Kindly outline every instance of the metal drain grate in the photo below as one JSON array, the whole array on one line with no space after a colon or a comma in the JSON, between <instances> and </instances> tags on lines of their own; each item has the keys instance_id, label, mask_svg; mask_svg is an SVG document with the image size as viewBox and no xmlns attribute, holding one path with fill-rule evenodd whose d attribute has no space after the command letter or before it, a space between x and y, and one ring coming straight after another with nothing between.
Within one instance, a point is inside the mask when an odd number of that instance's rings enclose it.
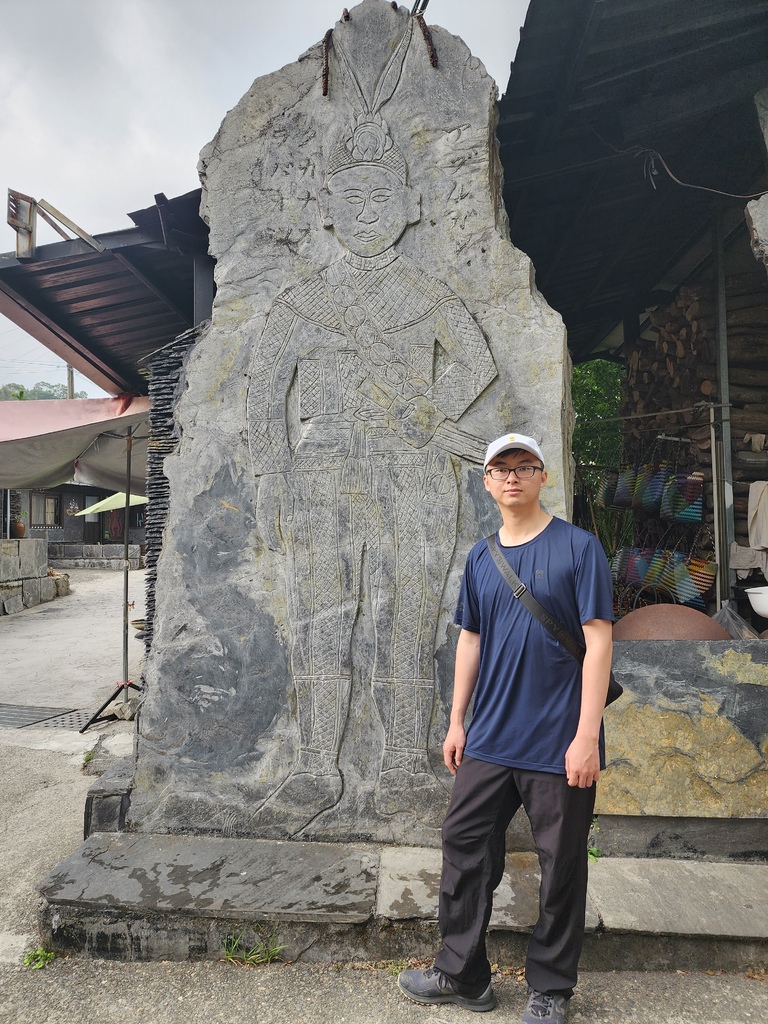
<instances>
[{"instance_id":1,"label":"metal drain grate","mask_svg":"<svg viewBox=\"0 0 768 1024\"><path fill-rule=\"evenodd\" d=\"M89 722L93 715L93 711L79 710L74 710L40 722L38 723L40 728L57 728L78 731Z\"/></svg>"},{"instance_id":2,"label":"metal drain grate","mask_svg":"<svg viewBox=\"0 0 768 1024\"><path fill-rule=\"evenodd\" d=\"M0 704L0 728L22 728L74 713L68 708L59 708L5 704Z\"/></svg>"}]
</instances>

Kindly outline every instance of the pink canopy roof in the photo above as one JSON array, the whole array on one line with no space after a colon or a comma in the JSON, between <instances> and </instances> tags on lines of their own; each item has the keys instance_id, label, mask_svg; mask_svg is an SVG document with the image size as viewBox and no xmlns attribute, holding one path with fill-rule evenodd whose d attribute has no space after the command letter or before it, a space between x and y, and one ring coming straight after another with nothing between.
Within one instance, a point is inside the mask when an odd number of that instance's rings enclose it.
<instances>
[{"instance_id":1,"label":"pink canopy roof","mask_svg":"<svg viewBox=\"0 0 768 1024\"><path fill-rule=\"evenodd\" d=\"M135 435L131 456L131 493L145 493L146 454L150 401L147 397L125 394L113 398L58 400L0 401L0 488L46 488L69 482L116 490L126 490L126 435L131 429Z\"/></svg>"}]
</instances>

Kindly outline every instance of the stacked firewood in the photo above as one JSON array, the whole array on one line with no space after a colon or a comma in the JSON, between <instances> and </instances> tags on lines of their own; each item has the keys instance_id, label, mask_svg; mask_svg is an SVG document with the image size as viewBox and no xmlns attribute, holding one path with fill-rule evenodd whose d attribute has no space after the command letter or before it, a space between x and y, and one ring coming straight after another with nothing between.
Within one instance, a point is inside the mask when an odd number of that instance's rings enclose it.
<instances>
[{"instance_id":1,"label":"stacked firewood","mask_svg":"<svg viewBox=\"0 0 768 1024\"><path fill-rule=\"evenodd\" d=\"M681 288L671 304L650 314L650 326L627 353L627 372L623 416L653 415L626 420L625 437L627 451L650 451L659 433L687 439L685 469L701 471L705 476L706 520L713 520L712 458L708 403L720 403L715 344L717 310L712 282L702 282L694 286ZM747 505L750 482L768 478L768 455L755 454L753 448L763 449L764 441L755 435L768 434L768 278L761 268L726 278L726 301L734 505L736 539L740 544L747 545Z\"/></svg>"}]
</instances>

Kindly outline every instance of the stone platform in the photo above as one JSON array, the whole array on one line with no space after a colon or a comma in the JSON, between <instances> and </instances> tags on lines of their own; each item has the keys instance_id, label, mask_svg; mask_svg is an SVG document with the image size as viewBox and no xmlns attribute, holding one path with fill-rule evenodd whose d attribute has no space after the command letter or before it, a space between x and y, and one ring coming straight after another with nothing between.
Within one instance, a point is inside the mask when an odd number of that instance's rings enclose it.
<instances>
[{"instance_id":1,"label":"stone platform","mask_svg":"<svg viewBox=\"0 0 768 1024\"><path fill-rule=\"evenodd\" d=\"M88 544L69 542L58 543L52 542L48 544L48 556L50 567L57 569L103 569L115 571L123 571L125 550L123 543L97 544ZM134 570L144 567L140 544L130 544L128 550L129 569Z\"/></svg>"},{"instance_id":2,"label":"stone platform","mask_svg":"<svg viewBox=\"0 0 768 1024\"><path fill-rule=\"evenodd\" d=\"M38 887L46 902L40 913L41 941L48 948L124 960L220 959L228 935L244 933L244 941L258 941L260 927L278 935L284 958L296 961L375 960L433 956L439 942L436 919L441 855L436 849L117 833L94 833ZM750 965L768 964L768 865L604 857L591 865L583 970L742 969ZM534 853L514 853L507 857L507 870L497 894L489 935L489 956L502 963L521 962L537 912L538 865Z\"/></svg>"}]
</instances>

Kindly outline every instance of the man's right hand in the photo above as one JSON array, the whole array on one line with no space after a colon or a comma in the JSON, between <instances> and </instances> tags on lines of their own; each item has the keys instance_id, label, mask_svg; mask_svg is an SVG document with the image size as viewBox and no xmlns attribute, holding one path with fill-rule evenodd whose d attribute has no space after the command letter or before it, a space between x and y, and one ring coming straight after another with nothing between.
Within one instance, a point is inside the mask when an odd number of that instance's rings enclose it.
<instances>
[{"instance_id":1,"label":"man's right hand","mask_svg":"<svg viewBox=\"0 0 768 1024\"><path fill-rule=\"evenodd\" d=\"M466 734L463 725L459 725L451 724L447 733L443 746L444 763L452 775L456 775L457 769L463 758L463 754L466 741Z\"/></svg>"}]
</instances>

